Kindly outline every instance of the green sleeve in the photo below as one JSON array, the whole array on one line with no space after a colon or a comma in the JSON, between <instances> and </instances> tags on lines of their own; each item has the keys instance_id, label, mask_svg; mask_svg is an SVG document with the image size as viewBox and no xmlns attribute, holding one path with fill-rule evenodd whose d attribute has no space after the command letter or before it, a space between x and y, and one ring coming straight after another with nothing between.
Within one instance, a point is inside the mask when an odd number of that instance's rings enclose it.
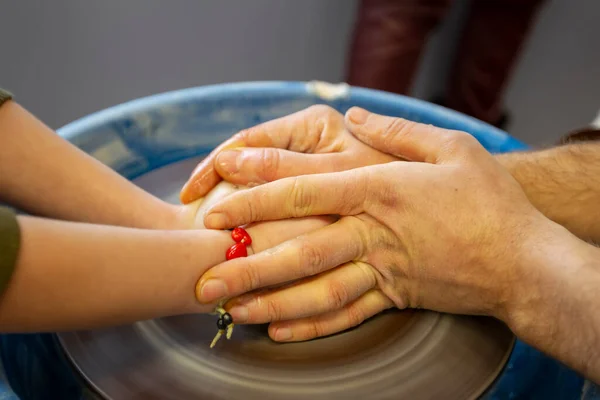
<instances>
[{"instance_id":1,"label":"green sleeve","mask_svg":"<svg viewBox=\"0 0 600 400\"><path fill-rule=\"evenodd\" d=\"M21 236L16 214L11 209L4 207L0 207L0 294L5 290L12 275L15 268L19 250Z\"/></svg>"},{"instance_id":2,"label":"green sleeve","mask_svg":"<svg viewBox=\"0 0 600 400\"><path fill-rule=\"evenodd\" d=\"M7 101L12 99L13 97L13 95L9 92L1 88L0 89L0 106Z\"/></svg>"},{"instance_id":3,"label":"green sleeve","mask_svg":"<svg viewBox=\"0 0 600 400\"><path fill-rule=\"evenodd\" d=\"M19 250L21 234L16 215L11 209L0 206L0 294L4 291L14 271ZM0 107L8 100L12 99L12 95L8 92L0 88Z\"/></svg>"}]
</instances>

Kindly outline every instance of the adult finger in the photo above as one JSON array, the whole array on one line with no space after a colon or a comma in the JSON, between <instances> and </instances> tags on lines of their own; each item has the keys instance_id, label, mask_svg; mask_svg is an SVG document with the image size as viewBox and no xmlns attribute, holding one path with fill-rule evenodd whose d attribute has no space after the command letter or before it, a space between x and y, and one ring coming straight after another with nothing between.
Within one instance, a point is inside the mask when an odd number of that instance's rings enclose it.
<instances>
[{"instance_id":1,"label":"adult finger","mask_svg":"<svg viewBox=\"0 0 600 400\"><path fill-rule=\"evenodd\" d=\"M307 154L273 148L240 148L231 150L225 150L216 156L214 167L217 173L225 180L232 183L251 186L277 180L288 177L320 173L335 172L352 168L356 162L352 154L340 153L314 154Z\"/></svg>"},{"instance_id":2,"label":"adult finger","mask_svg":"<svg viewBox=\"0 0 600 400\"><path fill-rule=\"evenodd\" d=\"M223 150L236 148L244 145L238 133L231 138L223 143L215 149L204 159L203 159L193 171L191 175L180 191L180 200L182 204L188 204L204 196L212 190L222 179L216 171L213 165L215 157Z\"/></svg>"},{"instance_id":3,"label":"adult finger","mask_svg":"<svg viewBox=\"0 0 600 400\"><path fill-rule=\"evenodd\" d=\"M205 304L228 298L232 298L255 290L291 282L308 276L312 276L358 258L364 253L364 245L362 239L365 235L358 231L362 227L355 221L348 219L342 219L333 224L291 240L271 249L243 258L234 259L209 269L200 279L196 287L196 296L199 301Z\"/></svg>"},{"instance_id":4,"label":"adult finger","mask_svg":"<svg viewBox=\"0 0 600 400\"><path fill-rule=\"evenodd\" d=\"M335 218L324 216L322 217L311 217L273 221L254 224L247 229L252 238L251 249L256 253L275 247L283 242L311 232L331 224L335 222Z\"/></svg>"},{"instance_id":5,"label":"adult finger","mask_svg":"<svg viewBox=\"0 0 600 400\"><path fill-rule=\"evenodd\" d=\"M221 179L214 165L217 155L224 150L247 147L275 148L292 150L307 153L312 152L319 143L322 131L327 129L329 121L337 116L341 121L341 117L336 111L329 107L321 105L313 106L290 115L269 121L241 131L215 149L199 164L183 187L180 193L180 199L183 204L189 203L203 196L211 190Z\"/></svg>"},{"instance_id":6,"label":"adult finger","mask_svg":"<svg viewBox=\"0 0 600 400\"><path fill-rule=\"evenodd\" d=\"M377 285L376 272L367 264L360 262L350 262L318 275L309 280L303 280L289 286L273 290L248 294L233 300L226 307L236 323L249 323L253 324L302 318L337 310L343 307Z\"/></svg>"},{"instance_id":7,"label":"adult finger","mask_svg":"<svg viewBox=\"0 0 600 400\"><path fill-rule=\"evenodd\" d=\"M369 176L366 169L356 169L349 171L287 178L233 194L229 196L207 210L205 218L205 226L210 229L225 229L258 221L302 217L314 215L354 215L362 212L367 197Z\"/></svg>"},{"instance_id":8,"label":"adult finger","mask_svg":"<svg viewBox=\"0 0 600 400\"><path fill-rule=\"evenodd\" d=\"M361 141L378 150L413 161L424 162L436 164L460 159L466 155L475 156L487 154L485 150L473 136L464 132L445 129L400 118L384 116L372 113L360 108L352 107L346 114L345 119L348 130Z\"/></svg>"},{"instance_id":9,"label":"adult finger","mask_svg":"<svg viewBox=\"0 0 600 400\"><path fill-rule=\"evenodd\" d=\"M394 303L379 290L374 289L369 291L356 300L337 310L316 316L288 321L271 323L269 327L269 335L273 340L281 342L290 342L303 341L330 335L341 332L359 325L368 319L385 310L394 306Z\"/></svg>"}]
</instances>

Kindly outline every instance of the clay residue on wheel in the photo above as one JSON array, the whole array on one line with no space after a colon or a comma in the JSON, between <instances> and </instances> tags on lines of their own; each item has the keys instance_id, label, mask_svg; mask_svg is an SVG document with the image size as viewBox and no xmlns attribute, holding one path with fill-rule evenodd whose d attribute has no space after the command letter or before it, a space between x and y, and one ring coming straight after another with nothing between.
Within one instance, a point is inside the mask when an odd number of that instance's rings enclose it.
<instances>
[{"instance_id":1,"label":"clay residue on wheel","mask_svg":"<svg viewBox=\"0 0 600 400\"><path fill-rule=\"evenodd\" d=\"M334 84L326 82L320 81L312 81L307 84L307 88L308 92L313 94L327 101L331 101L348 97L350 93L350 86L345 83Z\"/></svg>"}]
</instances>

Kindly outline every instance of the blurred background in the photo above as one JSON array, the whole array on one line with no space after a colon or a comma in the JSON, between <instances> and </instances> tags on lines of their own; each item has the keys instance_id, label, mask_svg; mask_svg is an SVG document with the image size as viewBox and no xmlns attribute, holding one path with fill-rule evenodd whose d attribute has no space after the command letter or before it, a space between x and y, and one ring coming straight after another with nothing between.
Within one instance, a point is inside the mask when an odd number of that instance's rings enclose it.
<instances>
[{"instance_id":1,"label":"blurred background","mask_svg":"<svg viewBox=\"0 0 600 400\"><path fill-rule=\"evenodd\" d=\"M339 82L347 80L351 69L355 80L376 86L391 83L370 81L374 72L359 61L379 56L378 70L400 64L398 72L406 75L406 56L418 61L410 78L409 94L427 100L443 99L449 78L457 78L454 65L461 34L472 15L473 3L489 0L431 1L412 7L413 0L395 0L405 20L399 22L384 8L389 1L374 2L368 10L358 0L107 0L94 2L77 0L0 0L0 85L12 91L20 102L54 129L89 113L142 96L199 85L252 80L317 80ZM521 49L501 97L500 111L509 118L497 123L516 137L532 145L549 145L569 131L586 126L596 117L600 108L600 1L596 0L543 0L529 22L530 27L520 40ZM512 18L514 9L501 16L496 12L493 24L481 19L479 23L493 32L515 32L520 17ZM506 48L495 48L486 52L488 63L496 57L508 57ZM493 82L495 76L480 76L463 66L462 74ZM414 26L427 33L427 38L416 39ZM388 52L396 52L397 59L390 61ZM362 31L354 29L362 17Z\"/></svg>"}]
</instances>

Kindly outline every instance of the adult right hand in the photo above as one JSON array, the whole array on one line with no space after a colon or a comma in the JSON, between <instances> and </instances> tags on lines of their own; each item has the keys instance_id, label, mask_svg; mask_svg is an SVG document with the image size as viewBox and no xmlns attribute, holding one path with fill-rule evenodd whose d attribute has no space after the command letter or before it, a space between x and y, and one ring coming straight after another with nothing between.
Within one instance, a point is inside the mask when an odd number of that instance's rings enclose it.
<instances>
[{"instance_id":1,"label":"adult right hand","mask_svg":"<svg viewBox=\"0 0 600 400\"><path fill-rule=\"evenodd\" d=\"M360 139L381 150L393 151L395 155L415 162L395 162L342 172L287 178L231 195L208 211L205 223L208 228L225 229L252 222L318 215L341 215L339 222L291 240L269 251L214 267L202 277L201 285L222 282L227 298L312 276L319 276L272 291L253 293L237 300L231 312L239 320L255 323L279 321L271 328L274 336L284 325L292 335L285 340L301 340L346 329L390 306L426 308L442 312L491 315L509 322L514 310L520 310L532 294L525 279L535 273L532 248L548 247L547 234L568 236L568 232L547 219L531 205L517 182L473 137L463 132L451 131L399 119L370 114L363 110L352 110L348 115L352 131Z\"/></svg>"}]
</instances>

